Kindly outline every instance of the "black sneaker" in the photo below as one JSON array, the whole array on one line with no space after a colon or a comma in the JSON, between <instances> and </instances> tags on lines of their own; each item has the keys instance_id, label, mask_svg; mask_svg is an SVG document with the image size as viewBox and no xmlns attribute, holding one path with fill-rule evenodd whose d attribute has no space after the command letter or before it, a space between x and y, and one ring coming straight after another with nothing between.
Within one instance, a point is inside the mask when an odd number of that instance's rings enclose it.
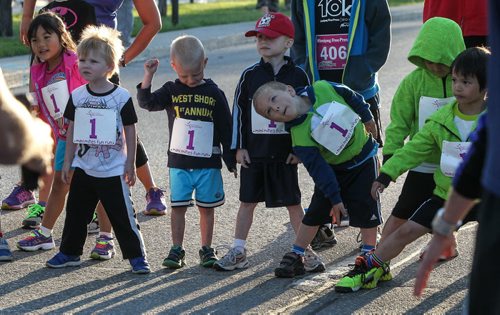
<instances>
[{"instance_id":1,"label":"black sneaker","mask_svg":"<svg viewBox=\"0 0 500 315\"><path fill-rule=\"evenodd\" d=\"M328 226L324 225L323 225L321 226L320 226L314 238L311 243L311 247L315 250L318 250L324 247L331 247L338 243L333 229Z\"/></svg>"},{"instance_id":2,"label":"black sneaker","mask_svg":"<svg viewBox=\"0 0 500 315\"><path fill-rule=\"evenodd\" d=\"M218 260L217 253L214 249L208 246L203 246L199 251L200 261L200 265L204 267L210 268L213 267L214 263Z\"/></svg>"},{"instance_id":3,"label":"black sneaker","mask_svg":"<svg viewBox=\"0 0 500 315\"><path fill-rule=\"evenodd\" d=\"M167 257L168 258L165 258L162 264L163 266L174 269L178 269L184 266L185 264L185 251L179 246L172 246Z\"/></svg>"},{"instance_id":4,"label":"black sneaker","mask_svg":"<svg viewBox=\"0 0 500 315\"><path fill-rule=\"evenodd\" d=\"M303 257L293 252L288 252L290 253L285 254L280 263L279 267L275 269L275 276L283 278L293 278L293 277L305 274L305 270L303 261Z\"/></svg>"}]
</instances>

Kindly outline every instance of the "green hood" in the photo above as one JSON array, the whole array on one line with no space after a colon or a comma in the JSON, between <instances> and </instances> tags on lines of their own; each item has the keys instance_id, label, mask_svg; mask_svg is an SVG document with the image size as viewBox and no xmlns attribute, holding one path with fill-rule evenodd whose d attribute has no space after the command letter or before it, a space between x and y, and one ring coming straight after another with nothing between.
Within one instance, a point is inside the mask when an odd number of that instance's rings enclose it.
<instances>
[{"instance_id":1,"label":"green hood","mask_svg":"<svg viewBox=\"0 0 500 315\"><path fill-rule=\"evenodd\" d=\"M458 54L466 49L463 39L462 32L458 24L450 19L438 17L434 17L426 21L423 25L408 55L408 60L412 63L421 68L426 68L424 64L424 59L435 63L439 63L450 66Z\"/></svg>"}]
</instances>

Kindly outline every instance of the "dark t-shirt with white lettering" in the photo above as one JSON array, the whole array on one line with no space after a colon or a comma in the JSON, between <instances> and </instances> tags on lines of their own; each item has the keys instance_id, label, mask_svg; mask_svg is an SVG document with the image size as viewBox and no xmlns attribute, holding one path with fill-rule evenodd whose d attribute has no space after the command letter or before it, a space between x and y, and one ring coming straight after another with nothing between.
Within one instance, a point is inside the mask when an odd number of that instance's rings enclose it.
<instances>
[{"instance_id":1,"label":"dark t-shirt with white lettering","mask_svg":"<svg viewBox=\"0 0 500 315\"><path fill-rule=\"evenodd\" d=\"M226 96L211 79L205 79L205 83L195 87L190 87L182 83L178 79L174 82L169 81L151 94L151 88L143 89L137 86L137 98L140 107L152 111L166 111L168 116L169 134L168 167L185 169L222 168L221 155L230 171L236 167L234 153L230 151L231 133L231 116ZM196 141L201 138L206 140L203 144ZM208 139L212 139L212 143L208 143ZM200 145L205 149L199 149ZM221 151L221 143L223 148Z\"/></svg>"}]
</instances>

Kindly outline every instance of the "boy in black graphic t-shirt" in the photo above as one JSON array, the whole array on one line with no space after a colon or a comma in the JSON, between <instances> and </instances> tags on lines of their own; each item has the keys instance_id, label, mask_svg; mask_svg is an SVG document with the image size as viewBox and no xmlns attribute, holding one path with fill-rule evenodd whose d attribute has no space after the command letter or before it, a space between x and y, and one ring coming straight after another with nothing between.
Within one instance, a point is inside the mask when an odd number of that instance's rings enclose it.
<instances>
[{"instance_id":1,"label":"boy in black graphic t-shirt","mask_svg":"<svg viewBox=\"0 0 500 315\"><path fill-rule=\"evenodd\" d=\"M144 66L145 72L143 80L137 87L138 102L141 107L151 111L167 110L169 126L169 139L168 162L172 209L171 216L172 238L173 245L163 265L169 268L180 268L184 266L185 252L183 246L186 207L193 205L192 194L195 190L195 201L200 213L201 243L202 247L199 251L200 263L203 267L212 267L217 260L214 249L211 248L214 220L214 208L223 204L225 200L221 171L221 156L230 172L236 172L235 154L230 151L231 131L231 115L225 95L211 79L204 78L204 70L207 60L202 43L195 36L180 36L171 43L171 66L179 77L174 81L168 81L159 89L151 93L151 82L160 62L156 59L148 60Z\"/></svg>"}]
</instances>

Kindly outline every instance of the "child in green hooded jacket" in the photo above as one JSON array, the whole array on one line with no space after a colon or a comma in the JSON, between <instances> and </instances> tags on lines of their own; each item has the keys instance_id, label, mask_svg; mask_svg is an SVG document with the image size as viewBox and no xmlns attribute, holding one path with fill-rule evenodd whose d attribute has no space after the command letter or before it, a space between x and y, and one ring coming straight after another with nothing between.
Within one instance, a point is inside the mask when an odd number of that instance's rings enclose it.
<instances>
[{"instance_id":1,"label":"child in green hooded jacket","mask_svg":"<svg viewBox=\"0 0 500 315\"><path fill-rule=\"evenodd\" d=\"M439 108L454 100L452 93L452 82L450 67L456 56L465 49L462 33L459 25L449 19L437 17L428 20L422 27L408 55L408 60L418 67L402 80L393 98L390 113L391 121L386 130L385 144L383 148L384 163L393 155L395 151L403 147L406 138L412 139L428 117ZM431 197L435 186L433 175L439 161L439 152L432 152L423 163L409 171L398 200L384 226L382 239L387 237L400 226L405 223L423 202Z\"/></svg>"},{"instance_id":2,"label":"child in green hooded jacket","mask_svg":"<svg viewBox=\"0 0 500 315\"><path fill-rule=\"evenodd\" d=\"M386 281L392 279L389 268L390 261L399 255L406 246L427 233L440 230L440 226L435 224L433 220L436 216L440 216L451 185L452 179L458 166L465 156L471 144L471 134L477 126L478 116L486 110L486 71L488 59L491 54L486 48L470 48L459 54L452 64L452 82L453 94L456 100L444 106L429 117L420 131L402 148L397 150L394 154L381 168L379 177L373 183L371 193L373 198L379 198L379 194L393 181L406 171L422 163L430 154L440 154L439 166L434 174L434 179L436 186L431 197L419 206L411 218L383 240L374 251L356 258L355 267L337 283L335 288L336 292L353 292L363 288L374 288L379 281ZM477 204L476 209L470 212L456 228L463 223L476 220L477 210Z\"/></svg>"}]
</instances>

